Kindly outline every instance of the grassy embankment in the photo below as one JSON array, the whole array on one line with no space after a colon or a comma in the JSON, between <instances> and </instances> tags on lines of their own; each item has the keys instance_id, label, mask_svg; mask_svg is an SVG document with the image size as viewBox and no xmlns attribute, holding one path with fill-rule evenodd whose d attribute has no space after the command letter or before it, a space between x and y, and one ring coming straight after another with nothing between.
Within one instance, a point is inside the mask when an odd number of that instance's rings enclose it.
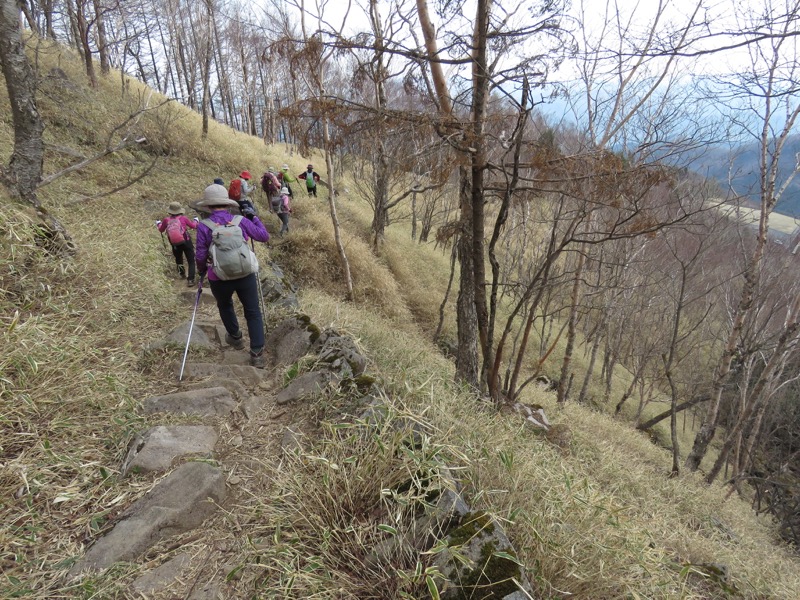
<instances>
[{"instance_id":1,"label":"grassy embankment","mask_svg":"<svg viewBox=\"0 0 800 600\"><path fill-rule=\"evenodd\" d=\"M42 189L41 198L73 234L79 251L71 260L46 256L34 243L34 226L29 214L0 194L0 400L2 419L0 445L1 597L110 597L136 574L136 566L95 581L95 591L68 587L59 576L85 543L117 512L145 492L151 481L117 478L116 471L131 434L149 424L136 410L140 399L172 380L170 353L157 361L143 359L142 346L189 316L187 306L178 302L170 278L173 267L152 224L170 200L190 201L217 175L229 179L244 167L258 174L264 167L288 162L298 173L308 160L213 124L208 140L201 140L199 118L179 106L144 115L139 126L151 141L149 148L119 153ZM431 425L442 455L460 469L471 504L503 518L542 596L554 598L710 598L727 594L719 583L696 573L690 564L715 563L727 565L734 595L747 598L800 598L800 560L777 542L772 524L754 516L747 505L690 475L668 480L669 454L605 414L572 404L558 410L551 395L531 389L523 400L543 404L553 422L568 424L574 434L570 452L563 453L511 417L497 416L452 384L452 366L428 341L446 282L448 256L412 242L403 225L391 226L383 255L377 259L368 247L369 210L358 198L344 198L339 206L356 287L356 304L344 303L325 202L298 197L292 235L272 253L301 282L303 308L318 322L353 334L373 361L370 370L384 382L394 405ZM255 554L271 577L262 584L261 597L280 597L290 577L295 590L285 597L355 597L370 586L344 567L328 541L341 535L357 546L369 524L354 519L346 531L320 511L313 527L300 520L307 510L322 510L319 498L349 499L348 490L379 490L375 466L363 453L375 448L342 445L332 434L316 453L349 466L324 476L303 461L283 462L260 509L263 537L274 535L276 523L294 531L291 545L239 551L240 561L251 566ZM78 63L55 48L39 57L44 69L59 63L69 82L46 81L39 98L49 147L44 170L51 174L76 159L55 147L71 148L88 155L101 149L112 126L124 119L146 94L135 82L121 99L119 76L102 81L98 90L85 88ZM116 185L133 163L140 168L157 153L163 155L157 174L106 199L81 199ZM7 160L13 138L7 97L0 91L0 160ZM286 506L280 496L294 491L300 505ZM717 524L719 519L738 535L730 540ZM302 568L312 555L319 569Z\"/></svg>"}]
</instances>

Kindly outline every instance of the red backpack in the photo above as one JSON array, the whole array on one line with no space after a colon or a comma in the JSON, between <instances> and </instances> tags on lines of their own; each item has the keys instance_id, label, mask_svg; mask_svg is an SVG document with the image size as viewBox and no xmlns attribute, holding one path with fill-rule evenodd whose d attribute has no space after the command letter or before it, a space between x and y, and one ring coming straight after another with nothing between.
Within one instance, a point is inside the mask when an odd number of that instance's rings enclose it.
<instances>
[{"instance_id":1,"label":"red backpack","mask_svg":"<svg viewBox=\"0 0 800 600\"><path fill-rule=\"evenodd\" d=\"M186 239L185 232L186 234L186 226L184 225L180 216L173 216L175 217L170 217L166 229L167 236L171 244L176 245L183 243Z\"/></svg>"},{"instance_id":2,"label":"red backpack","mask_svg":"<svg viewBox=\"0 0 800 600\"><path fill-rule=\"evenodd\" d=\"M232 180L230 186L228 190L228 198L237 201L237 202L241 200L241 179L237 178Z\"/></svg>"}]
</instances>

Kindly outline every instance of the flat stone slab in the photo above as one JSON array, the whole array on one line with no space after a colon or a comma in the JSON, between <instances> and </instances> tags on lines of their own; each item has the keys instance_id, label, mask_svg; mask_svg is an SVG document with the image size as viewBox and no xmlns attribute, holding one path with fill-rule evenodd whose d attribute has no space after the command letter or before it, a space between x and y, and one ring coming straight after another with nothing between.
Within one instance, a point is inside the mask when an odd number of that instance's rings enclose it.
<instances>
[{"instance_id":1,"label":"flat stone slab","mask_svg":"<svg viewBox=\"0 0 800 600\"><path fill-rule=\"evenodd\" d=\"M98 540L87 552L84 558L69 573L74 576L85 570L94 571L102 570L119 561L133 561L161 540L196 528L216 510L216 505L222 502L226 495L225 475L219 468L201 462L190 462L180 466L164 479L148 494L133 504L121 517L110 532Z\"/></svg>"},{"instance_id":2,"label":"flat stone slab","mask_svg":"<svg viewBox=\"0 0 800 600\"><path fill-rule=\"evenodd\" d=\"M198 454L211 456L218 437L214 427L198 425L176 425L174 426L157 426L136 437L130 445L128 454L123 464L122 473L164 471L168 469L176 458L189 455Z\"/></svg>"},{"instance_id":3,"label":"flat stone slab","mask_svg":"<svg viewBox=\"0 0 800 600\"><path fill-rule=\"evenodd\" d=\"M250 394L241 381L233 377L225 379L218 377L213 377L200 381L184 382L181 387L185 391L217 387L223 387L229 390L233 398L241 402L249 398Z\"/></svg>"},{"instance_id":4,"label":"flat stone slab","mask_svg":"<svg viewBox=\"0 0 800 600\"><path fill-rule=\"evenodd\" d=\"M145 596L150 596L159 591L163 590L176 580L179 576L190 564L190 556L186 553L182 553L154 569L145 573L134 581L131 586L134 591Z\"/></svg>"},{"instance_id":5,"label":"flat stone slab","mask_svg":"<svg viewBox=\"0 0 800 600\"><path fill-rule=\"evenodd\" d=\"M250 360L249 349L240 350L236 350L228 346L223 346L223 357L221 361L222 364L227 365L250 366L249 360Z\"/></svg>"},{"instance_id":6,"label":"flat stone slab","mask_svg":"<svg viewBox=\"0 0 800 600\"><path fill-rule=\"evenodd\" d=\"M160 412L206 416L225 416L237 408L237 403L232 397L230 391L223 387L213 387L194 390L189 390L161 396L156 396L146 399L143 404L143 409L146 414L151 414Z\"/></svg>"},{"instance_id":7,"label":"flat stone slab","mask_svg":"<svg viewBox=\"0 0 800 600\"><path fill-rule=\"evenodd\" d=\"M171 332L166 338L167 343L185 346L188 338L190 328L191 326L191 334L190 347L201 348L206 348L210 349L216 347L204 330L196 323L192 328L191 321L186 321Z\"/></svg>"},{"instance_id":8,"label":"flat stone slab","mask_svg":"<svg viewBox=\"0 0 800 600\"><path fill-rule=\"evenodd\" d=\"M259 384L266 378L267 374L265 370L243 365L225 365L214 363L191 362L186 364L184 371L184 378L188 378L192 379L210 377L236 378L246 385L255 386ZM177 377L180 372L180 363L176 363L175 368L175 373Z\"/></svg>"},{"instance_id":9,"label":"flat stone slab","mask_svg":"<svg viewBox=\"0 0 800 600\"><path fill-rule=\"evenodd\" d=\"M318 371L315 371L301 375L294 380L276 396L276 404L283 405L298 401L312 398L321 394L335 378L331 373Z\"/></svg>"}]
</instances>

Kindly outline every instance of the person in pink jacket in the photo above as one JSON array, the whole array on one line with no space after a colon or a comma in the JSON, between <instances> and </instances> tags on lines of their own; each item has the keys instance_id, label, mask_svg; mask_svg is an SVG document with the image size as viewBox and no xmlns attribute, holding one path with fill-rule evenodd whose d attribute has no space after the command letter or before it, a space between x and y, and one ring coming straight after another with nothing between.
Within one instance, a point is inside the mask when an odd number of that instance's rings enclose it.
<instances>
[{"instance_id":1,"label":"person in pink jacket","mask_svg":"<svg viewBox=\"0 0 800 600\"><path fill-rule=\"evenodd\" d=\"M196 270L194 249L188 229L196 229L198 225L197 219L190 219L184 215L185 209L179 202L171 202L168 207L168 216L157 222L158 229L162 234L166 232L173 251L180 278L186 277L186 272L183 261L185 255L188 265L188 273L187 286L195 285L195 276Z\"/></svg>"}]
</instances>

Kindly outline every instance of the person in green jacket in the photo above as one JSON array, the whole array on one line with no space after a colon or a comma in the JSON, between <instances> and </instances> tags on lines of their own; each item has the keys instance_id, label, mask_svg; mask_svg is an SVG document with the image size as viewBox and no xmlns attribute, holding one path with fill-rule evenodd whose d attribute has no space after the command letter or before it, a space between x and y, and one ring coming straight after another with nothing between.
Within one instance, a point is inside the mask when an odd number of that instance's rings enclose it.
<instances>
[{"instance_id":1,"label":"person in green jacket","mask_svg":"<svg viewBox=\"0 0 800 600\"><path fill-rule=\"evenodd\" d=\"M278 173L278 179L282 186L288 188L288 196L293 199L293 192L291 186L292 183L297 183L297 178L289 173L289 168L288 164L283 164L280 173Z\"/></svg>"}]
</instances>

